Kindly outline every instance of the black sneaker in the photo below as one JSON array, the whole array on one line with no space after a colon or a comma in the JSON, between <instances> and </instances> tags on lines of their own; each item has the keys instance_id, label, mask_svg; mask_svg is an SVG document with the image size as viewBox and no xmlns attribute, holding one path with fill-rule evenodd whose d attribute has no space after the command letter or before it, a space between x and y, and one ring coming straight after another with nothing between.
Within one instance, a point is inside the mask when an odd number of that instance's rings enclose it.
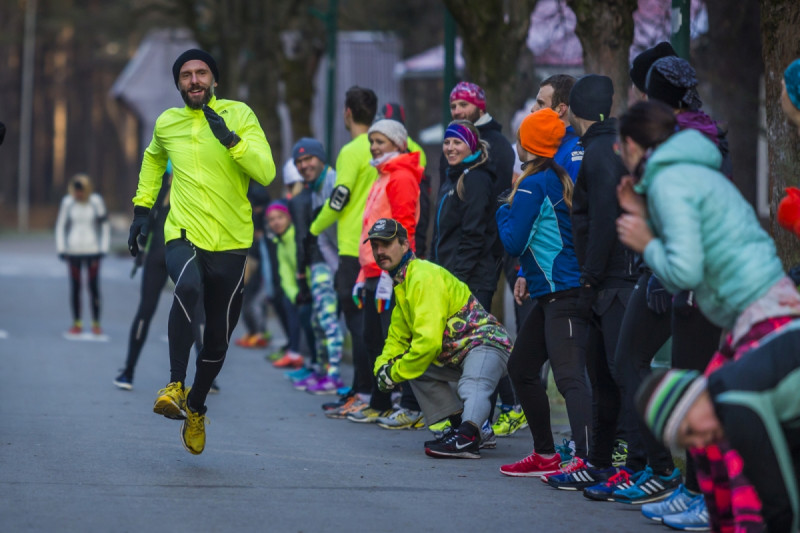
<instances>
[{"instance_id":1,"label":"black sneaker","mask_svg":"<svg viewBox=\"0 0 800 533\"><path fill-rule=\"evenodd\" d=\"M132 390L132 378L131 378L123 372L118 376L118 377L114 379L113 384L117 387L124 390Z\"/></svg>"},{"instance_id":2,"label":"black sneaker","mask_svg":"<svg viewBox=\"0 0 800 533\"><path fill-rule=\"evenodd\" d=\"M439 437L432 440L426 441L423 443L426 448L431 445L440 443L449 437L453 433L457 430L451 427L453 426L447 426Z\"/></svg>"},{"instance_id":3,"label":"black sneaker","mask_svg":"<svg viewBox=\"0 0 800 533\"><path fill-rule=\"evenodd\" d=\"M480 459L479 443L480 445L480 435L468 436L456 430L452 432L440 441L426 445L425 451L426 455L436 458L455 458Z\"/></svg>"}]
</instances>

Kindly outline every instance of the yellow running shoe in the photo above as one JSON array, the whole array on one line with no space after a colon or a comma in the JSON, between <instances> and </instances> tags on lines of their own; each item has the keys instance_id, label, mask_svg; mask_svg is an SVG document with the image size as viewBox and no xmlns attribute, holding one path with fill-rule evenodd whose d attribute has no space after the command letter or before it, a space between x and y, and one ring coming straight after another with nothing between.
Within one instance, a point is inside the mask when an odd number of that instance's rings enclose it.
<instances>
[{"instance_id":1,"label":"yellow running shoe","mask_svg":"<svg viewBox=\"0 0 800 533\"><path fill-rule=\"evenodd\" d=\"M158 392L158 397L155 402L153 409L154 413L159 414L171 419L182 420L186 418L186 392L181 382L172 382Z\"/></svg>"},{"instance_id":2,"label":"yellow running shoe","mask_svg":"<svg viewBox=\"0 0 800 533\"><path fill-rule=\"evenodd\" d=\"M187 406L186 411L187 417L184 421L181 428L181 440L186 450L195 455L199 455L203 452L205 444L205 424L208 423L205 414L197 413Z\"/></svg>"}]
</instances>

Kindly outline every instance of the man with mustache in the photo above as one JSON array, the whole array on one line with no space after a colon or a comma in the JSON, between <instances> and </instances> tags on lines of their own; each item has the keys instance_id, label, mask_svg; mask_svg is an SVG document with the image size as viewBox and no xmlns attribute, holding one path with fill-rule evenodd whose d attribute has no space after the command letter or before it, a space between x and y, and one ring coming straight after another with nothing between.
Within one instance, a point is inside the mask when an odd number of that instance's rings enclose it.
<instances>
[{"instance_id":1,"label":"man with mustache","mask_svg":"<svg viewBox=\"0 0 800 533\"><path fill-rule=\"evenodd\" d=\"M251 178L266 186L275 178L275 166L269 145L253 111L244 103L216 98L215 89L220 76L215 60L206 51L191 49L179 55L172 68L175 83L186 105L166 110L157 119L151 142L144 153L134 205L134 217L128 240L129 251L135 256L148 232L148 214L156 199L168 160L173 164L171 208L164 227L167 270L175 285L173 305L169 317L170 382L160 393L152 409L167 418L184 420L181 430L182 445L192 454L201 454L205 445L205 400L214 379L222 368L230 339L241 311L243 275L247 251L254 241L251 206L246 195ZM193 311L198 301L204 306L206 320L203 346L197 357L193 387L184 387L191 346L194 342L192 324L196 318Z\"/></svg>"},{"instance_id":2,"label":"man with mustache","mask_svg":"<svg viewBox=\"0 0 800 533\"><path fill-rule=\"evenodd\" d=\"M435 458L480 458L481 424L488 418L491 405L490 398L499 381L505 374L512 343L505 328L471 294L467 285L438 265L416 258L411 250L406 229L394 219L381 218L374 223L367 235L377 265L393 278L395 303L388 334L383 349L374 366L374 372L380 389L386 393L403 381L409 381L429 425L448 418L452 428L440 438L425 442L425 454ZM457 392L450 386L457 383Z\"/></svg>"}]
</instances>

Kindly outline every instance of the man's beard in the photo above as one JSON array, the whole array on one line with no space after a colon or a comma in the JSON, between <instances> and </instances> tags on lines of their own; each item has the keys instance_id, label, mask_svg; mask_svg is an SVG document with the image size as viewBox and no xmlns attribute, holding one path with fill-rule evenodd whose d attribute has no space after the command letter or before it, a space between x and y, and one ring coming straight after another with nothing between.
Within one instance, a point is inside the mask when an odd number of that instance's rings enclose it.
<instances>
[{"instance_id":1,"label":"man's beard","mask_svg":"<svg viewBox=\"0 0 800 533\"><path fill-rule=\"evenodd\" d=\"M199 102L191 100L189 93L188 92L199 87L195 85L182 90L181 88L180 93L186 105L192 109L199 110L206 104L210 101L213 95L213 87L208 87L203 89L203 97Z\"/></svg>"}]
</instances>

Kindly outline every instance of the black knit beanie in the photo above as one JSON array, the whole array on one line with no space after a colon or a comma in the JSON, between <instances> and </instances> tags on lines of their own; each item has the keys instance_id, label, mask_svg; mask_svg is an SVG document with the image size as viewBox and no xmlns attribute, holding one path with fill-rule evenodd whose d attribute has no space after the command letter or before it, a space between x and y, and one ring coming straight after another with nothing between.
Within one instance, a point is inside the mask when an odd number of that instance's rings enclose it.
<instances>
[{"instance_id":1,"label":"black knit beanie","mask_svg":"<svg viewBox=\"0 0 800 533\"><path fill-rule=\"evenodd\" d=\"M569 101L570 108L573 114L580 118L597 122L603 121L609 117L613 99L614 90L612 81L608 76L589 74L582 77L577 80L570 92Z\"/></svg>"},{"instance_id":2,"label":"black knit beanie","mask_svg":"<svg viewBox=\"0 0 800 533\"><path fill-rule=\"evenodd\" d=\"M178 86L178 80L181 68L186 62L193 60L200 60L206 63L213 74L214 80L218 82L220 78L216 62L210 54L200 49L191 49L182 53L176 60L173 65L172 70L175 84Z\"/></svg>"},{"instance_id":3,"label":"black knit beanie","mask_svg":"<svg viewBox=\"0 0 800 533\"><path fill-rule=\"evenodd\" d=\"M671 44L665 41L658 44L642 52L634 58L630 71L630 77L634 85L643 93L646 91L646 77L649 70L653 63L662 57L673 56L677 55Z\"/></svg>"},{"instance_id":4,"label":"black knit beanie","mask_svg":"<svg viewBox=\"0 0 800 533\"><path fill-rule=\"evenodd\" d=\"M675 109L685 109L696 110L703 106L697 91L698 82L695 70L688 61L678 57L665 57L655 61L648 72L646 79L646 93L649 99L663 102Z\"/></svg>"}]
</instances>

